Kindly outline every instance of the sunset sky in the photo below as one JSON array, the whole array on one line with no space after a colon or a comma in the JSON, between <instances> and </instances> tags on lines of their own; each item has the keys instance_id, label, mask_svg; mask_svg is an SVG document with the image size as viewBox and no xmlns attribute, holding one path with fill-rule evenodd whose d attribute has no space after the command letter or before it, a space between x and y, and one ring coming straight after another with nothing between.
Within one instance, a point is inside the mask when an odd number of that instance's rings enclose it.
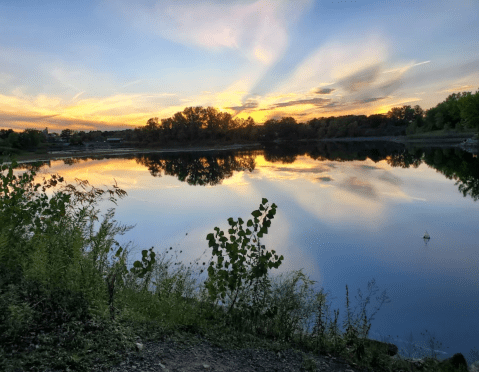
<instances>
[{"instance_id":1,"label":"sunset sky","mask_svg":"<svg viewBox=\"0 0 479 372\"><path fill-rule=\"evenodd\" d=\"M166 118L189 106L212 106L243 118L252 117L259 123L273 117L292 116L303 122L315 117L383 113L396 106L419 104L424 109L431 108L454 92L467 91L476 92L479 88L479 0L359 0L347 1L297 0L212 1L166 0L121 0L85 1L0 0L0 128L19 130L30 128L60 131L67 128L86 131L126 129L144 125L150 117Z\"/></svg>"}]
</instances>

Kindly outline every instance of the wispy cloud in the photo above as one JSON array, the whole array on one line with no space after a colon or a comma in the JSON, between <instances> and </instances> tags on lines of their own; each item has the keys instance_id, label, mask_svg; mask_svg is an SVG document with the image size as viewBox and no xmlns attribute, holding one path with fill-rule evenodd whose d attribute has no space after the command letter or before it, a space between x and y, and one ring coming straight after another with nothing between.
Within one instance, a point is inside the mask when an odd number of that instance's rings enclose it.
<instances>
[{"instance_id":1,"label":"wispy cloud","mask_svg":"<svg viewBox=\"0 0 479 372\"><path fill-rule=\"evenodd\" d=\"M14 79L13 75L2 72L0 72L0 84L4 84L8 82L9 82Z\"/></svg>"},{"instance_id":2,"label":"wispy cloud","mask_svg":"<svg viewBox=\"0 0 479 372\"><path fill-rule=\"evenodd\" d=\"M77 93L72 99L72 101L74 101L86 92L84 91Z\"/></svg>"},{"instance_id":3,"label":"wispy cloud","mask_svg":"<svg viewBox=\"0 0 479 372\"><path fill-rule=\"evenodd\" d=\"M134 85L144 82L143 81L141 78L140 80L136 80L128 83L122 86L124 88Z\"/></svg>"},{"instance_id":4,"label":"wispy cloud","mask_svg":"<svg viewBox=\"0 0 479 372\"><path fill-rule=\"evenodd\" d=\"M317 107L323 107L330 103L331 103L331 99L317 98L312 98L310 99L303 99L295 100L284 102L277 103L267 108L263 109L264 110L269 110L282 107L286 107L298 105L313 105Z\"/></svg>"},{"instance_id":5,"label":"wispy cloud","mask_svg":"<svg viewBox=\"0 0 479 372\"><path fill-rule=\"evenodd\" d=\"M53 130L60 130L63 126L73 129L92 130L96 127L100 128L116 127L131 128L144 125L151 116L169 117L178 111L182 111L184 106L175 95L158 93L160 94L113 95L108 97L91 97L83 99L69 100L54 96L39 95L34 97L23 94L19 96L7 95L0 95L0 121L11 128L21 130L28 128L35 128L39 125L47 126ZM76 95L80 97L81 92Z\"/></svg>"},{"instance_id":6,"label":"wispy cloud","mask_svg":"<svg viewBox=\"0 0 479 372\"><path fill-rule=\"evenodd\" d=\"M210 49L219 49L226 48L239 51L249 59L256 60L268 65L277 60L284 52L288 42L288 28L312 2L311 0L281 1L272 2L267 0L247 1L212 1L208 2L186 1L179 2L171 0L157 1L152 4L143 2L125 0L114 3L137 27L152 30L162 37L183 44L191 44Z\"/></svg>"}]
</instances>

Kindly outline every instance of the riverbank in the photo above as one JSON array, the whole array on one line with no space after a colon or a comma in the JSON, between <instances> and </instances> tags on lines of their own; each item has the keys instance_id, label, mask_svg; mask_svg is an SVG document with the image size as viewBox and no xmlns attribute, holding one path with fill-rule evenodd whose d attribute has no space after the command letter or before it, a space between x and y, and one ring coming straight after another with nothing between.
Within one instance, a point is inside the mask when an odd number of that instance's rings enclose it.
<instances>
[{"instance_id":1,"label":"riverbank","mask_svg":"<svg viewBox=\"0 0 479 372\"><path fill-rule=\"evenodd\" d=\"M259 143L252 143L250 144L235 144L223 146L204 146L184 147L164 148L160 149L156 148L147 148L143 149L137 148L121 148L101 149L84 151L78 150L53 151L45 154L31 153L20 154L14 156L18 164L19 163L30 163L57 160L62 160L72 158L93 158L107 155L112 156L145 154L146 153L174 153L197 152L210 152L234 150L247 149L258 149L262 147ZM6 162L4 163L8 164L11 162Z\"/></svg>"},{"instance_id":2,"label":"riverbank","mask_svg":"<svg viewBox=\"0 0 479 372\"><path fill-rule=\"evenodd\" d=\"M42 161L62 160L72 158L93 158L107 155L111 156L132 155L151 153L174 153L197 152L209 152L248 149L254 150L263 148L262 143L243 143L241 144L219 145L204 145L164 147L137 148L133 147L125 148L93 149L80 149L57 151L53 151L39 154L34 152L30 153L16 154L15 158L18 163L30 163ZM459 147L467 151L477 153L477 143L470 143L474 136L474 132L457 133L445 132L440 133L431 132L418 135L404 136L349 137L339 138L303 139L296 141L301 143L308 142L389 142L400 143L406 145L436 147ZM274 140L273 143L280 144L293 142L289 140ZM464 146L465 143L469 143L467 147ZM5 161L6 156L2 155Z\"/></svg>"}]
</instances>

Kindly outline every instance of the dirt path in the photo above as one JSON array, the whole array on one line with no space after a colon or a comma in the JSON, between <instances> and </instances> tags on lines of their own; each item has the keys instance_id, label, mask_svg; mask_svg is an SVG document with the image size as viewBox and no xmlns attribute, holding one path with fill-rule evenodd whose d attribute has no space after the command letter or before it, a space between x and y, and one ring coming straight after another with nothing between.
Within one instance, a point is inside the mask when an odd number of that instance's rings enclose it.
<instances>
[{"instance_id":1,"label":"dirt path","mask_svg":"<svg viewBox=\"0 0 479 372\"><path fill-rule=\"evenodd\" d=\"M205 340L198 339L196 343L170 340L149 342L144 345L141 352L132 354L126 357L124 361L109 370L111 372L155 371L172 372L223 371L223 372L236 371L248 372L259 371L269 372L280 371L289 371L293 372L312 370L310 371L344 372L362 372L366 369L357 369L350 366L346 362L336 358L310 354L304 354L300 351L290 349L277 351L250 348L235 350L224 349L214 345ZM305 369L305 366L311 366L313 369Z\"/></svg>"}]
</instances>

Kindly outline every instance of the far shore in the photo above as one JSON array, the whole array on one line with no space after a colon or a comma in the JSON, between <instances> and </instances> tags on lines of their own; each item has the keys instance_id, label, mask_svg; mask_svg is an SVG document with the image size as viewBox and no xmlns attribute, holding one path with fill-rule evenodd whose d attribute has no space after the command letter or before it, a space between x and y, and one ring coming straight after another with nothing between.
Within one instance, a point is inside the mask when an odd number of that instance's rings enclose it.
<instances>
[{"instance_id":1,"label":"far shore","mask_svg":"<svg viewBox=\"0 0 479 372\"><path fill-rule=\"evenodd\" d=\"M44 154L34 153L25 153L13 156L18 163L30 163L55 160L61 160L73 158L86 158L97 157L108 155L113 156L152 153L173 153L196 152L209 152L233 150L246 149L262 149L264 146L260 143L244 143L242 144L219 145L215 146L208 145L204 146L191 146L168 148L119 148L84 150L76 150L52 151ZM458 147L464 140L473 136L473 134L467 133L454 136L436 136L418 137L396 136L362 137L325 138L312 140L306 139L299 140L296 142L352 142L387 141L406 144L416 144L429 146L450 147ZM292 141L286 140L274 140L273 143L279 144ZM6 160L7 156L0 154L0 158ZM4 162L8 164L11 162Z\"/></svg>"},{"instance_id":2,"label":"far shore","mask_svg":"<svg viewBox=\"0 0 479 372\"><path fill-rule=\"evenodd\" d=\"M45 154L39 154L37 153L14 155L14 157L18 163L31 163L55 160L61 160L73 158L84 158L99 157L107 155L123 155L151 153L171 153L194 152L209 152L233 150L246 149L259 149L263 147L258 143L251 143L249 144L235 144L215 147L209 146L202 147L198 146L194 147L172 148L165 148L161 149L155 148L144 149L140 148L118 148L91 150L86 151L78 150L53 151ZM10 162L5 162L5 164L10 164Z\"/></svg>"}]
</instances>

